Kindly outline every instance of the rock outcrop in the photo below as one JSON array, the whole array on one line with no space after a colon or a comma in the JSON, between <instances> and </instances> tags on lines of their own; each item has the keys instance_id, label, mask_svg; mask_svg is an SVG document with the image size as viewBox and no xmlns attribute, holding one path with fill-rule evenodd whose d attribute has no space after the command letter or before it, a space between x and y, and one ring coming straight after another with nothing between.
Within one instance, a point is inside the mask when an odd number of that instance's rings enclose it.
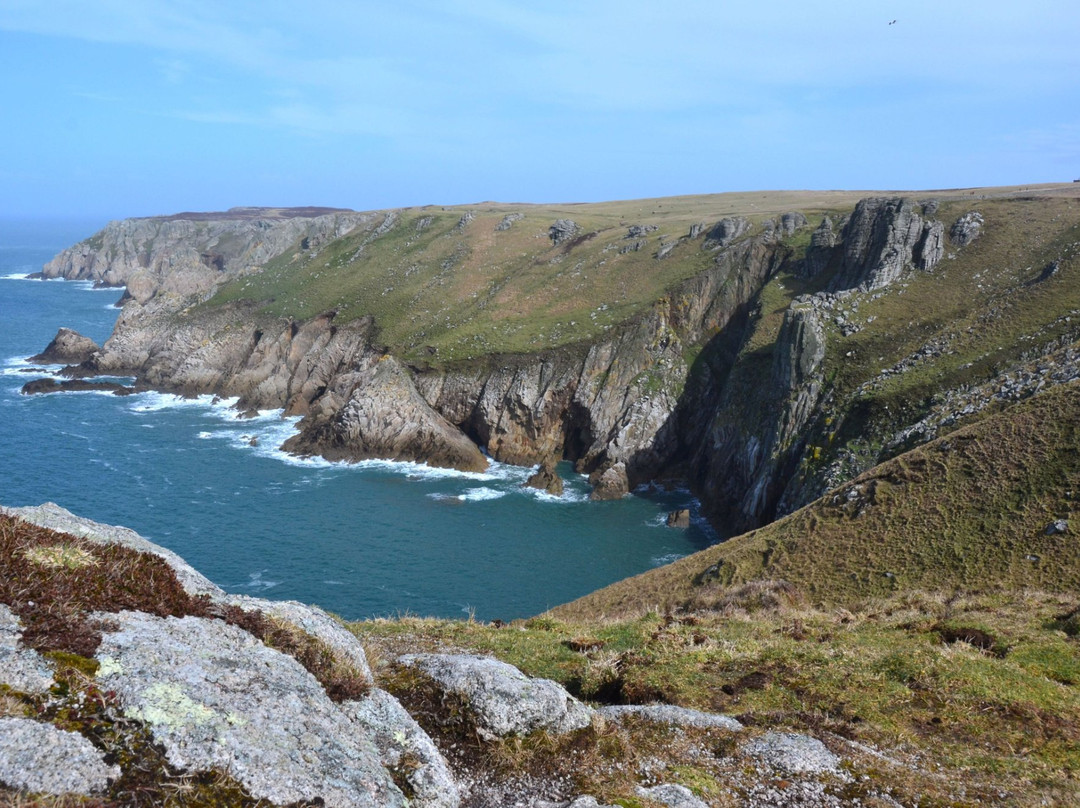
<instances>
[{"instance_id":1,"label":"rock outcrop","mask_svg":"<svg viewBox=\"0 0 1080 808\"><path fill-rule=\"evenodd\" d=\"M92 355L100 350L99 346L92 340L68 328L60 328L57 334L44 351L30 358L29 361L50 364L79 364L88 360Z\"/></svg>"}]
</instances>

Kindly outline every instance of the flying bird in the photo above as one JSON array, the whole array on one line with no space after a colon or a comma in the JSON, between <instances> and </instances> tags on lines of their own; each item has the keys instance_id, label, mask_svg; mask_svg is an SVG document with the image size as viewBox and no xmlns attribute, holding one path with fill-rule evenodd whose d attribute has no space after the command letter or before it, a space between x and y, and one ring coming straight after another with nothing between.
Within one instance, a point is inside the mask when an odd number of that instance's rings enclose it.
<instances>
[{"instance_id":1,"label":"flying bird","mask_svg":"<svg viewBox=\"0 0 1080 808\"><path fill-rule=\"evenodd\" d=\"M893 25L898 21L895 19L888 23L889 26Z\"/></svg>"}]
</instances>

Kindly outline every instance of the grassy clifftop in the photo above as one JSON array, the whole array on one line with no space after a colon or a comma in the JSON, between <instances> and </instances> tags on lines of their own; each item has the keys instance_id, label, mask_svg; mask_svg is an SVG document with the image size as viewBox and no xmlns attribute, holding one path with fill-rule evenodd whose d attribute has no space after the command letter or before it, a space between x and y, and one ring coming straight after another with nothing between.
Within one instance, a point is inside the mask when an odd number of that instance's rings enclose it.
<instances>
[{"instance_id":1,"label":"grassy clifftop","mask_svg":"<svg viewBox=\"0 0 1080 808\"><path fill-rule=\"evenodd\" d=\"M586 204L554 205L484 204L448 207L431 206L388 211L343 237L324 244L298 243L258 272L219 289L212 305L242 299L257 300L266 314L306 319L334 308L341 322L373 314L386 344L404 358L443 362L488 354L530 352L591 339L662 297L670 288L710 267L714 255L702 248L703 235L687 238L693 225L710 227L725 216L746 216L760 233L761 222L788 211L801 211L814 227L826 212L848 212L860 198L880 192L779 192L771 191ZM558 219L570 219L578 226L575 234L557 245L549 238L549 229ZM970 197L971 191L918 192L920 199ZM1015 196L1019 189L980 189L978 197ZM672 249L660 260L659 251L670 244Z\"/></svg>"}]
</instances>

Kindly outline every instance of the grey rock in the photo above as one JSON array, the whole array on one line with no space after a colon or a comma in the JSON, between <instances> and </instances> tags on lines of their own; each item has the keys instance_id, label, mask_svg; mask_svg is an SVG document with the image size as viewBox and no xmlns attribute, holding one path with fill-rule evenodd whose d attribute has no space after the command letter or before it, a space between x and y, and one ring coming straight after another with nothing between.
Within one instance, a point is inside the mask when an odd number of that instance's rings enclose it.
<instances>
[{"instance_id":1,"label":"grey rock","mask_svg":"<svg viewBox=\"0 0 1080 808\"><path fill-rule=\"evenodd\" d=\"M1063 534L1069 532L1069 524L1067 520L1063 519L1058 519L1047 525L1044 531L1045 535L1050 535Z\"/></svg>"},{"instance_id":2,"label":"grey rock","mask_svg":"<svg viewBox=\"0 0 1080 808\"><path fill-rule=\"evenodd\" d=\"M656 253L657 260L662 260L668 257L676 246L675 243L670 243L661 246Z\"/></svg>"},{"instance_id":3,"label":"grey rock","mask_svg":"<svg viewBox=\"0 0 1080 808\"><path fill-rule=\"evenodd\" d=\"M954 244L961 247L966 246L976 240L981 234L984 221L982 214L976 211L972 211L961 216L950 228L949 237Z\"/></svg>"},{"instance_id":4,"label":"grey rock","mask_svg":"<svg viewBox=\"0 0 1080 808\"><path fill-rule=\"evenodd\" d=\"M925 217L931 217L935 216L940 206L939 200L933 199L929 200L925 200L920 203L921 205L922 215Z\"/></svg>"},{"instance_id":5,"label":"grey rock","mask_svg":"<svg viewBox=\"0 0 1080 808\"><path fill-rule=\"evenodd\" d=\"M832 258L837 241L837 236L834 230L832 219L828 216L824 216L822 222L811 235L811 241L807 249L801 269L801 274L806 277L815 277L827 267Z\"/></svg>"},{"instance_id":6,"label":"grey rock","mask_svg":"<svg viewBox=\"0 0 1080 808\"><path fill-rule=\"evenodd\" d=\"M619 247L619 254L627 254L631 252L637 252L649 245L646 239L640 239Z\"/></svg>"},{"instance_id":7,"label":"grey rock","mask_svg":"<svg viewBox=\"0 0 1080 808\"><path fill-rule=\"evenodd\" d=\"M505 231L510 229L514 223L523 219L525 214L515 212L505 215L495 228L496 231Z\"/></svg>"},{"instance_id":8,"label":"grey rock","mask_svg":"<svg viewBox=\"0 0 1080 808\"><path fill-rule=\"evenodd\" d=\"M102 754L88 740L78 733L61 730L51 725L25 718L11 717L0 717L0 782L12 787L36 793L90 795L106 790L109 780L120 777L119 767L106 764Z\"/></svg>"},{"instance_id":9,"label":"grey rock","mask_svg":"<svg viewBox=\"0 0 1080 808\"><path fill-rule=\"evenodd\" d=\"M455 232L463 232L470 222L471 223L475 218L476 214L472 211L466 211L460 218L454 227Z\"/></svg>"},{"instance_id":10,"label":"grey rock","mask_svg":"<svg viewBox=\"0 0 1080 808\"><path fill-rule=\"evenodd\" d=\"M549 229L549 237L555 247L573 238L579 231L579 226L572 219L558 219Z\"/></svg>"},{"instance_id":11,"label":"grey rock","mask_svg":"<svg viewBox=\"0 0 1080 808\"><path fill-rule=\"evenodd\" d=\"M834 773L839 770L840 759L826 748L821 741L802 734L790 733L768 732L742 745L742 751L773 768L794 774L813 774Z\"/></svg>"},{"instance_id":12,"label":"grey rock","mask_svg":"<svg viewBox=\"0 0 1080 808\"><path fill-rule=\"evenodd\" d=\"M709 230L703 244L704 248L709 249L726 247L747 233L750 228L750 221L743 217L728 217L721 220Z\"/></svg>"},{"instance_id":13,"label":"grey rock","mask_svg":"<svg viewBox=\"0 0 1080 808\"><path fill-rule=\"evenodd\" d=\"M577 797L566 805L565 808L614 808L616 807L601 803L594 797L586 795Z\"/></svg>"},{"instance_id":14,"label":"grey rock","mask_svg":"<svg viewBox=\"0 0 1080 808\"><path fill-rule=\"evenodd\" d=\"M560 685L550 680L527 677L515 667L492 658L474 655L417 654L401 656L398 663L421 670L446 691L467 698L479 730L492 736L524 735L540 729L559 735L589 726L593 711L572 696Z\"/></svg>"},{"instance_id":15,"label":"grey rock","mask_svg":"<svg viewBox=\"0 0 1080 808\"><path fill-rule=\"evenodd\" d=\"M662 784L651 787L638 787L637 792L642 797L659 802L671 808L709 808L708 804L695 796L687 787L676 784Z\"/></svg>"},{"instance_id":16,"label":"grey rock","mask_svg":"<svg viewBox=\"0 0 1080 808\"><path fill-rule=\"evenodd\" d=\"M806 217L803 213L796 211L784 213L780 216L777 228L783 237L792 235L797 231L807 226L808 222Z\"/></svg>"},{"instance_id":17,"label":"grey rock","mask_svg":"<svg viewBox=\"0 0 1080 808\"><path fill-rule=\"evenodd\" d=\"M17 691L32 694L47 692L53 682L52 669L45 659L32 649L20 647L21 632L21 622L8 606L0 603L0 684L6 685Z\"/></svg>"},{"instance_id":18,"label":"grey rock","mask_svg":"<svg viewBox=\"0 0 1080 808\"><path fill-rule=\"evenodd\" d=\"M261 611L264 615L291 625L321 641L363 676L370 686L374 682L362 644L342 623L318 607L294 601L272 601L239 595L225 595L220 601L245 609Z\"/></svg>"},{"instance_id":19,"label":"grey rock","mask_svg":"<svg viewBox=\"0 0 1080 808\"><path fill-rule=\"evenodd\" d=\"M383 765L403 772L414 793L410 803L415 808L458 808L461 798L458 786L445 760L430 738L396 700L385 691L373 689L364 700L342 703L341 710L363 728L364 733L371 737L379 751Z\"/></svg>"},{"instance_id":20,"label":"grey rock","mask_svg":"<svg viewBox=\"0 0 1080 808\"><path fill-rule=\"evenodd\" d=\"M691 226L688 234L688 238L692 239L696 239L704 230L707 224L703 223L697 223L692 225Z\"/></svg>"},{"instance_id":21,"label":"grey rock","mask_svg":"<svg viewBox=\"0 0 1080 808\"><path fill-rule=\"evenodd\" d=\"M910 200L902 198L870 198L859 201L844 230L843 236L844 248L841 268L830 287L831 292L855 288L870 291L886 287L900 278L910 266L929 271L940 259L940 234L937 223L926 222L919 216Z\"/></svg>"},{"instance_id":22,"label":"grey rock","mask_svg":"<svg viewBox=\"0 0 1080 808\"><path fill-rule=\"evenodd\" d=\"M628 231L625 237L627 239L638 239L658 230L660 226L653 224L647 225L633 225L628 227Z\"/></svg>"},{"instance_id":23,"label":"grey rock","mask_svg":"<svg viewBox=\"0 0 1080 808\"><path fill-rule=\"evenodd\" d=\"M614 705L602 707L597 711L603 718L619 722L628 717L670 725L706 729L716 728L732 731L741 731L744 727L739 721L728 716L700 711L672 705Z\"/></svg>"},{"instance_id":24,"label":"grey rock","mask_svg":"<svg viewBox=\"0 0 1080 808\"><path fill-rule=\"evenodd\" d=\"M115 691L126 715L143 721L164 749L171 764L183 770L226 770L256 797L284 803L321 797L328 806L403 806L406 801L383 768L376 747L328 697L317 681L292 658L269 648L244 631L221 621L190 617L162 618L134 612L95 615L117 629L105 632L96 656L100 664L98 679L103 688Z\"/></svg>"},{"instance_id":25,"label":"grey rock","mask_svg":"<svg viewBox=\"0 0 1080 808\"><path fill-rule=\"evenodd\" d=\"M48 502L43 505L0 509L7 513L32 524L80 537L102 545L116 544L160 557L173 569L185 590L192 595L207 595L217 598L225 595L222 590L193 568L178 555L147 540L129 528L102 524L75 515L54 503Z\"/></svg>"},{"instance_id":26,"label":"grey rock","mask_svg":"<svg viewBox=\"0 0 1080 808\"><path fill-rule=\"evenodd\" d=\"M42 353L30 357L29 361L50 364L78 364L88 360L95 353L100 351L100 347L93 340L67 328L60 328L54 338Z\"/></svg>"}]
</instances>

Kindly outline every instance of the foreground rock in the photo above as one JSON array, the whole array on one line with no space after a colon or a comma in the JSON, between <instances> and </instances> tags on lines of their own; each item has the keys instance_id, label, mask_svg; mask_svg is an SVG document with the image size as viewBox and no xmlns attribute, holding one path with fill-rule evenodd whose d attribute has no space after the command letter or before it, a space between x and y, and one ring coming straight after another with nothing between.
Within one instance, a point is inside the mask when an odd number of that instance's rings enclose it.
<instances>
[{"instance_id":1,"label":"foreground rock","mask_svg":"<svg viewBox=\"0 0 1080 808\"><path fill-rule=\"evenodd\" d=\"M88 360L95 353L100 351L100 347L92 340L79 334L75 331L67 328L60 328L57 334L42 353L30 357L29 361L48 364L79 364Z\"/></svg>"},{"instance_id":2,"label":"foreground rock","mask_svg":"<svg viewBox=\"0 0 1080 808\"><path fill-rule=\"evenodd\" d=\"M528 677L512 666L491 658L471 655L417 654L399 657L398 663L422 671L445 691L466 699L472 711L478 730L492 737L527 734L539 730L560 734L585 728L590 724L593 711L566 692L564 688L553 681Z\"/></svg>"},{"instance_id":3,"label":"foreground rock","mask_svg":"<svg viewBox=\"0 0 1080 808\"><path fill-rule=\"evenodd\" d=\"M120 776L120 767L106 764L102 754L84 736L26 718L0 717L0 782L28 791L56 795L72 794L83 795L104 791L110 780Z\"/></svg>"},{"instance_id":4,"label":"foreground rock","mask_svg":"<svg viewBox=\"0 0 1080 808\"><path fill-rule=\"evenodd\" d=\"M535 488L555 496L562 496L564 489L564 484L557 471L555 461L551 460L544 460L536 472L532 474L524 484L524 486Z\"/></svg>"},{"instance_id":5,"label":"foreground rock","mask_svg":"<svg viewBox=\"0 0 1080 808\"><path fill-rule=\"evenodd\" d=\"M270 648L238 627L200 618L159 618L135 612L99 616L117 629L105 634L97 655L101 687L115 691L127 714L144 722L165 749L170 763L181 770L200 771L216 769L228 772L256 797L282 804L319 796L329 807L405 805L405 800L383 767L373 743L333 704L317 681L292 658Z\"/></svg>"},{"instance_id":6,"label":"foreground rock","mask_svg":"<svg viewBox=\"0 0 1080 808\"><path fill-rule=\"evenodd\" d=\"M22 628L19 620L6 605L0 604L0 682L18 691L35 694L46 692L53 683L52 667L36 652L31 649L20 647Z\"/></svg>"}]
</instances>

